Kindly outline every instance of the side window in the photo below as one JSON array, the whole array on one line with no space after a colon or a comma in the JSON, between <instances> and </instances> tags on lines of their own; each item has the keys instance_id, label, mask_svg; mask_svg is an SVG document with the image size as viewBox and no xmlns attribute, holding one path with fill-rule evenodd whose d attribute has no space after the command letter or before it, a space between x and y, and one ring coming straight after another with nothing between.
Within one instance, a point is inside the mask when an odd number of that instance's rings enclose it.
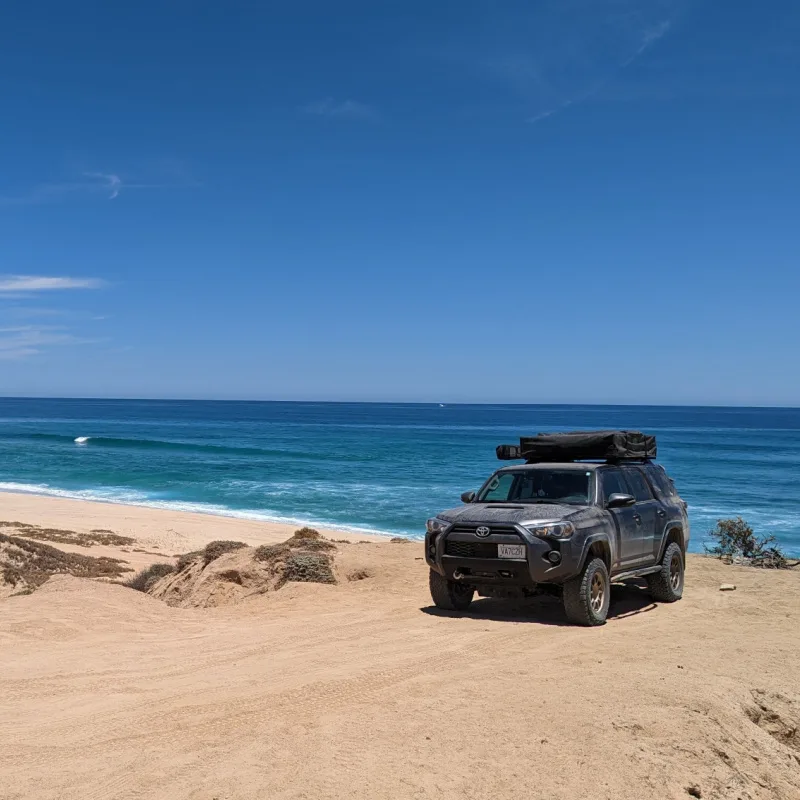
<instances>
[{"instance_id":1,"label":"side window","mask_svg":"<svg viewBox=\"0 0 800 800\"><path fill-rule=\"evenodd\" d=\"M605 469L601 471L601 480L604 497L606 501L613 494L617 493L626 494L630 494L630 491L620 470L615 468L613 469Z\"/></svg>"},{"instance_id":2,"label":"side window","mask_svg":"<svg viewBox=\"0 0 800 800\"><path fill-rule=\"evenodd\" d=\"M664 469L656 465L647 465L646 470L647 474L651 482L655 487L658 494L668 498L676 494L674 486L672 482L665 472Z\"/></svg>"},{"instance_id":3,"label":"side window","mask_svg":"<svg viewBox=\"0 0 800 800\"><path fill-rule=\"evenodd\" d=\"M652 493L641 471L636 468L630 467L624 470L627 481L631 488L631 492L638 502L654 499Z\"/></svg>"},{"instance_id":4,"label":"side window","mask_svg":"<svg viewBox=\"0 0 800 800\"><path fill-rule=\"evenodd\" d=\"M481 499L485 502L500 501L504 501L508 500L511 487L515 477L513 473L504 473L494 477L488 485L485 494Z\"/></svg>"}]
</instances>

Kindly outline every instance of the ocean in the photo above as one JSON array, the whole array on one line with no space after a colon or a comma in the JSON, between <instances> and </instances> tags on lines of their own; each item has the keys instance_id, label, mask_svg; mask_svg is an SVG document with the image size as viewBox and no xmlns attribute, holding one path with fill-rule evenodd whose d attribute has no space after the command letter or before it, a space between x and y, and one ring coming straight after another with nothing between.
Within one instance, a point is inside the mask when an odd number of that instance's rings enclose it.
<instances>
[{"instance_id":1,"label":"ocean","mask_svg":"<svg viewBox=\"0 0 800 800\"><path fill-rule=\"evenodd\" d=\"M201 512L247 518L421 537L427 516L458 504L460 492L477 488L497 464L494 446L542 431L607 428L641 429L657 436L659 457L688 503L692 527L692 549L700 552L705 535L718 518L742 515L759 534L773 534L787 553L800 556L800 409L545 405L464 405L355 403L20 399L0 399L0 490Z\"/></svg>"}]
</instances>

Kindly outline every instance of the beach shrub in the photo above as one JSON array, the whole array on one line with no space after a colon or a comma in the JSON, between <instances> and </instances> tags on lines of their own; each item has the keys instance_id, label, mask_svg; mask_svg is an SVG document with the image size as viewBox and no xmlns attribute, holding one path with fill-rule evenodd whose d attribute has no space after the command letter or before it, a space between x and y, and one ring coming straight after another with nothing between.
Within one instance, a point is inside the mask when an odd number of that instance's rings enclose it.
<instances>
[{"instance_id":1,"label":"beach shrub","mask_svg":"<svg viewBox=\"0 0 800 800\"><path fill-rule=\"evenodd\" d=\"M208 543L203 551L204 561L206 565L226 554L244 548L248 546L245 542L219 540Z\"/></svg>"},{"instance_id":2,"label":"beach shrub","mask_svg":"<svg viewBox=\"0 0 800 800\"><path fill-rule=\"evenodd\" d=\"M259 561L266 561L276 559L289 553L291 548L285 543L279 543L277 544L267 544L257 547L254 553L254 558Z\"/></svg>"},{"instance_id":3,"label":"beach shrub","mask_svg":"<svg viewBox=\"0 0 800 800\"><path fill-rule=\"evenodd\" d=\"M315 529L305 526L304 527L295 531L292 538L297 539L318 539L322 538L321 534Z\"/></svg>"},{"instance_id":4,"label":"beach shrub","mask_svg":"<svg viewBox=\"0 0 800 800\"><path fill-rule=\"evenodd\" d=\"M704 546L707 553L730 563L737 561L760 567L782 569L792 566L777 544L774 536L757 536L750 525L740 517L728 519L720 519L714 528L709 532L709 536L715 543L712 547Z\"/></svg>"},{"instance_id":5,"label":"beach shrub","mask_svg":"<svg viewBox=\"0 0 800 800\"><path fill-rule=\"evenodd\" d=\"M0 534L0 564L3 581L14 586L22 583L28 587L38 588L54 574L66 574L83 578L120 578L124 573L132 571L123 560L109 557L97 558L75 553L69 553L40 542L19 537Z\"/></svg>"},{"instance_id":6,"label":"beach shrub","mask_svg":"<svg viewBox=\"0 0 800 800\"><path fill-rule=\"evenodd\" d=\"M336 583L332 568L330 556L322 553L293 553L286 558L283 577L286 581L303 582L311 582L331 584Z\"/></svg>"},{"instance_id":7,"label":"beach shrub","mask_svg":"<svg viewBox=\"0 0 800 800\"><path fill-rule=\"evenodd\" d=\"M305 550L317 551L336 550L335 545L328 540L324 539L318 531L312 528L305 527L296 531L285 543L289 548L301 548Z\"/></svg>"},{"instance_id":8,"label":"beach shrub","mask_svg":"<svg viewBox=\"0 0 800 800\"><path fill-rule=\"evenodd\" d=\"M303 539L299 540L293 539L288 540L286 544L292 548L302 549L308 551L330 551L336 549L336 545L327 540L321 538L319 539Z\"/></svg>"},{"instance_id":9,"label":"beach shrub","mask_svg":"<svg viewBox=\"0 0 800 800\"><path fill-rule=\"evenodd\" d=\"M154 563L123 583L127 587L137 591L146 592L159 580L163 577L175 572L175 568L172 564L164 563Z\"/></svg>"},{"instance_id":10,"label":"beach shrub","mask_svg":"<svg viewBox=\"0 0 800 800\"><path fill-rule=\"evenodd\" d=\"M196 560L204 555L204 551L194 551L177 556L176 569L179 572L184 570Z\"/></svg>"}]
</instances>

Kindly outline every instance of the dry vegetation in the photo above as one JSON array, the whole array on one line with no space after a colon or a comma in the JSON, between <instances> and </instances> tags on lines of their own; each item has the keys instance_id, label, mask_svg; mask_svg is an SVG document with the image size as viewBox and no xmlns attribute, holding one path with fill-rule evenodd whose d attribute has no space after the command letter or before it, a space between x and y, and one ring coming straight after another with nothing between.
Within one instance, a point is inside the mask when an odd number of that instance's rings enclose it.
<instances>
[{"instance_id":1,"label":"dry vegetation","mask_svg":"<svg viewBox=\"0 0 800 800\"><path fill-rule=\"evenodd\" d=\"M232 541L219 540L210 542L204 549L203 554L205 563L208 564L217 559L223 555L233 551L247 547L246 543L238 541Z\"/></svg>"},{"instance_id":2,"label":"dry vegetation","mask_svg":"<svg viewBox=\"0 0 800 800\"><path fill-rule=\"evenodd\" d=\"M252 548L241 542L231 541L213 541L203 549L178 556L175 568L156 563L132 579L127 585L148 593L172 605L208 606L235 603L247 597L277 590L288 582L333 584L338 583L334 560L338 546L312 528L298 529L287 541ZM342 576L349 580L361 580L371 575L363 569L357 576L354 571Z\"/></svg>"},{"instance_id":3,"label":"dry vegetation","mask_svg":"<svg viewBox=\"0 0 800 800\"><path fill-rule=\"evenodd\" d=\"M131 578L124 582L124 585L137 591L146 592L155 585L156 582L165 576L175 572L175 566L167 563L155 563L144 569Z\"/></svg>"},{"instance_id":4,"label":"dry vegetation","mask_svg":"<svg viewBox=\"0 0 800 800\"><path fill-rule=\"evenodd\" d=\"M68 574L76 577L114 579L131 571L124 560L106 557L97 558L79 554L65 552L49 545L16 536L0 535L0 584L4 584L6 589L11 588L13 593L28 593L39 587L55 574Z\"/></svg>"},{"instance_id":5,"label":"dry vegetation","mask_svg":"<svg viewBox=\"0 0 800 800\"><path fill-rule=\"evenodd\" d=\"M707 553L729 564L737 564L772 569L788 569L798 566L800 561L791 562L778 545L775 536L757 536L751 526L741 517L718 520L717 524L709 533L709 537L715 544L711 547L704 547Z\"/></svg>"},{"instance_id":6,"label":"dry vegetation","mask_svg":"<svg viewBox=\"0 0 800 800\"><path fill-rule=\"evenodd\" d=\"M56 543L76 545L88 548L96 545L113 546L129 546L135 543L135 539L117 534L112 531L104 529L95 529L88 533L80 533L69 530L54 528L49 528L16 521L0 521L0 529L8 529L13 530L15 536L40 541L47 541Z\"/></svg>"}]
</instances>

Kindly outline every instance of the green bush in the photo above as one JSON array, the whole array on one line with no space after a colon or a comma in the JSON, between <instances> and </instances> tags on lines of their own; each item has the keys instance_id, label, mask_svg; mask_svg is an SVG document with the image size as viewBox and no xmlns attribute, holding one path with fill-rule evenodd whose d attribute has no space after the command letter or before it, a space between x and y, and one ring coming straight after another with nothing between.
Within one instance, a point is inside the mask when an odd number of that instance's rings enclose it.
<instances>
[{"instance_id":1,"label":"green bush","mask_svg":"<svg viewBox=\"0 0 800 800\"><path fill-rule=\"evenodd\" d=\"M777 545L774 536L757 537L751 526L740 517L728 519L720 519L709 533L709 537L716 543L712 547L704 546L707 553L730 563L738 559L755 566L782 569L790 567L785 555Z\"/></svg>"},{"instance_id":2,"label":"green bush","mask_svg":"<svg viewBox=\"0 0 800 800\"><path fill-rule=\"evenodd\" d=\"M261 561L265 561L275 559L290 553L290 549L288 545L284 543L280 543L278 544L267 544L257 547L254 553L254 559Z\"/></svg>"},{"instance_id":3,"label":"green bush","mask_svg":"<svg viewBox=\"0 0 800 800\"><path fill-rule=\"evenodd\" d=\"M295 531L292 538L299 539L318 539L322 538L321 534L315 529L305 526L304 527Z\"/></svg>"},{"instance_id":4,"label":"green bush","mask_svg":"<svg viewBox=\"0 0 800 800\"><path fill-rule=\"evenodd\" d=\"M176 571L172 564L162 563L154 563L123 583L126 587L142 592L147 592L159 579Z\"/></svg>"},{"instance_id":5,"label":"green bush","mask_svg":"<svg viewBox=\"0 0 800 800\"><path fill-rule=\"evenodd\" d=\"M247 547L247 543L235 541L218 540L207 544L203 552L204 561L206 565L212 562L222 556L233 551Z\"/></svg>"},{"instance_id":6,"label":"green bush","mask_svg":"<svg viewBox=\"0 0 800 800\"><path fill-rule=\"evenodd\" d=\"M197 559L204 555L203 551L194 551L177 556L176 570L179 572L185 569Z\"/></svg>"},{"instance_id":7,"label":"green bush","mask_svg":"<svg viewBox=\"0 0 800 800\"><path fill-rule=\"evenodd\" d=\"M288 581L327 583L332 584L337 582L332 570L331 558L327 555L320 553L293 553L287 557L284 567L284 579Z\"/></svg>"}]
</instances>

